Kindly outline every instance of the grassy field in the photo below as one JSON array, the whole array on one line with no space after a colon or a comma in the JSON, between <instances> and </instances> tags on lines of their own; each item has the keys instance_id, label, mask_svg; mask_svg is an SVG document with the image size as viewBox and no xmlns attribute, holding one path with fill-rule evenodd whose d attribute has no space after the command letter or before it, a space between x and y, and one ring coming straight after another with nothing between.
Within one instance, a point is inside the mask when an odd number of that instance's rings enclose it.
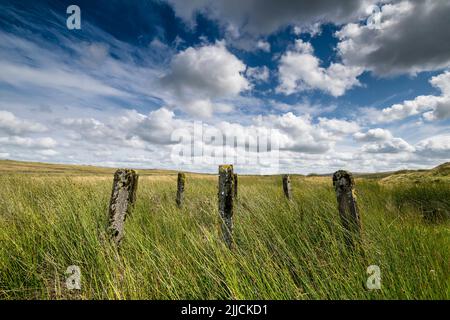
<instances>
[{"instance_id":1,"label":"grassy field","mask_svg":"<svg viewBox=\"0 0 450 320\"><path fill-rule=\"evenodd\" d=\"M217 205L217 176L187 174L185 207L178 209L175 204L176 176L174 172L138 171L141 175L136 206L126 222L125 237L118 251L106 236L107 212L114 170L89 167L60 166L2 161L0 165L0 299L450 299L450 189L448 164L437 174L433 171L395 173L377 178L360 177L356 179L357 196L363 223L363 255L345 248L331 177L292 176L293 202L286 201L282 192L280 177L241 176L239 182L239 196L234 218L236 248L230 252L218 237L219 221ZM369 265L379 265L383 284L381 290L367 290L365 284L368 276L365 271ZM66 290L65 271L72 264L81 268L81 290Z\"/></svg>"}]
</instances>

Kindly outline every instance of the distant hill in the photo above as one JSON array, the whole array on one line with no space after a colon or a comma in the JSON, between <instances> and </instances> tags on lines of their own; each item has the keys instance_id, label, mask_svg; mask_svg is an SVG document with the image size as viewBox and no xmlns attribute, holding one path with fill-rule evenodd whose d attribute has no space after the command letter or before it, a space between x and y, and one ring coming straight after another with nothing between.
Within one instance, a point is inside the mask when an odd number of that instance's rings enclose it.
<instances>
[{"instance_id":1,"label":"distant hill","mask_svg":"<svg viewBox=\"0 0 450 320\"><path fill-rule=\"evenodd\" d=\"M113 175L116 169L116 168L101 167L86 165L55 164L44 163L40 162L27 162L8 160L0 160L0 174L11 173L34 174L53 174L76 175ZM171 170L143 169L138 169L140 176L153 175L160 175L162 174L173 175L178 172Z\"/></svg>"},{"instance_id":2,"label":"distant hill","mask_svg":"<svg viewBox=\"0 0 450 320\"><path fill-rule=\"evenodd\" d=\"M428 170L402 170L391 173L384 177L379 177L381 178L380 183L398 183L411 182L415 183L430 182L446 182L450 183L450 162L446 162L432 169Z\"/></svg>"},{"instance_id":3,"label":"distant hill","mask_svg":"<svg viewBox=\"0 0 450 320\"><path fill-rule=\"evenodd\" d=\"M116 168L101 167L86 165L52 164L37 162L27 162L8 160L0 160L0 174L11 173L34 174L53 174L76 175L111 175L115 172ZM383 183L391 183L412 182L417 183L425 181L436 182L450 182L450 161L431 169L413 170L403 170L391 172L367 173L354 173L355 178L378 179ZM174 175L178 172L173 170L149 169L138 169L140 176L155 175ZM310 174L306 177L313 178L322 178L331 176L333 174ZM291 175L294 176L303 176L301 175Z\"/></svg>"}]
</instances>

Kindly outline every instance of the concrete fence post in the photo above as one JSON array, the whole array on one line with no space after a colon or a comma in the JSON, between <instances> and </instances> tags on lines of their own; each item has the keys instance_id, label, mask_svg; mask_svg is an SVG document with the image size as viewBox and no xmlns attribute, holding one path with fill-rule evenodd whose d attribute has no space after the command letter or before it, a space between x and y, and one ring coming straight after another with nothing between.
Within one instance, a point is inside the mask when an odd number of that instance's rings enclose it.
<instances>
[{"instance_id":1,"label":"concrete fence post","mask_svg":"<svg viewBox=\"0 0 450 320\"><path fill-rule=\"evenodd\" d=\"M233 242L232 234L233 230L233 222L232 220L234 208L234 197L235 193L234 186L234 182L233 165L220 165L219 168L218 197L219 213L221 220L221 235L226 244L230 248L232 248Z\"/></svg>"},{"instance_id":2,"label":"concrete fence post","mask_svg":"<svg viewBox=\"0 0 450 320\"><path fill-rule=\"evenodd\" d=\"M177 206L180 207L183 205L184 197L185 184L186 178L185 173L180 173L182 172L178 173L177 185L177 189L176 202Z\"/></svg>"},{"instance_id":3,"label":"concrete fence post","mask_svg":"<svg viewBox=\"0 0 450 320\"><path fill-rule=\"evenodd\" d=\"M282 176L282 178L283 190L286 197L290 200L292 199L292 192L290 176L286 174Z\"/></svg>"},{"instance_id":4,"label":"concrete fence post","mask_svg":"<svg viewBox=\"0 0 450 320\"><path fill-rule=\"evenodd\" d=\"M333 174L333 185L335 189L341 222L344 228L344 237L347 245L353 247L355 246L355 241L359 243L361 236L361 231L362 227L354 189L354 180L351 173L343 170L339 170Z\"/></svg>"},{"instance_id":5,"label":"concrete fence post","mask_svg":"<svg viewBox=\"0 0 450 320\"><path fill-rule=\"evenodd\" d=\"M131 207L135 205L138 181L138 176L134 170L126 169L118 169L115 173L113 183L112 191L109 208L108 232L115 243L119 245L124 235L124 224L127 217L131 212Z\"/></svg>"}]
</instances>

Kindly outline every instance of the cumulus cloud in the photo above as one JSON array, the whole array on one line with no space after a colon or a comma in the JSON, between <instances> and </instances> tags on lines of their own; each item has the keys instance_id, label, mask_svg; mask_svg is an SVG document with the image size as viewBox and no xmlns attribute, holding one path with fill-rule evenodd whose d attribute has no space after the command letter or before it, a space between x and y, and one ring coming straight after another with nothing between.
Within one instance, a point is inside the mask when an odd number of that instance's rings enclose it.
<instances>
[{"instance_id":1,"label":"cumulus cloud","mask_svg":"<svg viewBox=\"0 0 450 320\"><path fill-rule=\"evenodd\" d=\"M392 138L382 142L364 145L362 149L364 152L371 153L390 153L409 152L413 152L414 148L408 143L404 140L400 138Z\"/></svg>"},{"instance_id":2,"label":"cumulus cloud","mask_svg":"<svg viewBox=\"0 0 450 320\"><path fill-rule=\"evenodd\" d=\"M193 25L195 18L195 14L201 13L217 21L225 27L230 25L235 29L239 29L243 33L254 35L269 34L289 25L294 24L298 26L308 26L313 25L318 22L340 24L352 21L363 15L367 5L378 2L367 0L363 1L357 0L351 0L339 2L324 0L309 1L305 0L292 1L288 0L271 0L262 2L257 0L248 0L244 1L236 0L198 0L194 1L172 0L167 0L173 7L176 14L191 25Z\"/></svg>"},{"instance_id":3,"label":"cumulus cloud","mask_svg":"<svg viewBox=\"0 0 450 320\"><path fill-rule=\"evenodd\" d=\"M363 71L360 67L348 67L339 63L332 63L326 69L320 66L320 60L314 56L313 48L311 44L298 39L296 40L294 48L288 51L281 57L278 69L280 82L276 90L287 95L302 91L316 89L323 91L335 97L342 96L349 89L360 84L357 78Z\"/></svg>"},{"instance_id":4,"label":"cumulus cloud","mask_svg":"<svg viewBox=\"0 0 450 320\"><path fill-rule=\"evenodd\" d=\"M417 143L416 148L416 152L426 157L430 157L443 159L447 161L450 159L450 134L442 134L444 135L439 135L424 139Z\"/></svg>"},{"instance_id":5,"label":"cumulus cloud","mask_svg":"<svg viewBox=\"0 0 450 320\"><path fill-rule=\"evenodd\" d=\"M372 111L373 118L372 122L387 122L399 120L415 115L422 114L425 120L431 121L436 120L441 120L450 118L450 71L445 71L445 72L437 76L432 77L429 83L441 91L441 95L437 96L433 95L421 95L412 100L407 100L402 103L392 105L392 106L385 108L380 111Z\"/></svg>"},{"instance_id":6,"label":"cumulus cloud","mask_svg":"<svg viewBox=\"0 0 450 320\"><path fill-rule=\"evenodd\" d=\"M406 152L412 152L416 149L407 142L401 138L394 137L390 131L386 129L378 128L373 128L375 129L370 129L366 132L357 132L352 136L356 141L363 142L369 142L363 146L361 150L366 153L380 153L384 154Z\"/></svg>"},{"instance_id":7,"label":"cumulus cloud","mask_svg":"<svg viewBox=\"0 0 450 320\"><path fill-rule=\"evenodd\" d=\"M357 123L347 120L320 117L316 119L308 115L299 115L290 112L278 115L256 116L248 125L233 121L226 121L203 123L203 138L212 132L218 132L224 140L212 141L202 140L202 136L193 136L195 146L202 146L206 152L214 158L212 163L225 154L239 158L241 162L249 155L244 148L233 149L228 140L228 135L252 143L270 135L270 139L276 139L280 151L279 156L280 166L289 170L302 170L302 172L325 172L346 166L356 160L353 170L374 170L400 168L412 161L421 161L426 158L443 159L448 158L448 135L443 135L423 140L413 147L401 138L395 138L388 130L379 128L361 131ZM14 158L28 159L33 153L33 158L71 161L73 159L86 163L115 166L120 165L146 167L157 165L172 168L176 165L169 160L174 145L179 142L171 135L178 129L184 129L188 139L187 143L191 143L189 134L193 133L194 122L178 118L173 111L163 107L146 114L131 110L102 119L94 117L84 118L64 118L57 122L58 128L48 128L52 132L58 132L60 142L48 137L24 137L12 136L0 138L0 146L9 148L0 151L6 158L6 152ZM369 143L358 149L346 140L353 135L355 140ZM184 169L212 170L213 166L205 163ZM242 165L241 169L247 172L257 172L258 167ZM221 142L228 144L223 148ZM257 150L248 150L253 153Z\"/></svg>"},{"instance_id":8,"label":"cumulus cloud","mask_svg":"<svg viewBox=\"0 0 450 320\"><path fill-rule=\"evenodd\" d=\"M256 45L258 49L259 49L266 52L270 52L271 48L270 43L266 41L263 40L259 40Z\"/></svg>"},{"instance_id":9,"label":"cumulus cloud","mask_svg":"<svg viewBox=\"0 0 450 320\"><path fill-rule=\"evenodd\" d=\"M22 119L17 118L13 113L6 111L0 110L0 132L3 132L7 134L17 135L25 133L30 133L43 132L47 130L45 126L39 123Z\"/></svg>"},{"instance_id":10,"label":"cumulus cloud","mask_svg":"<svg viewBox=\"0 0 450 320\"><path fill-rule=\"evenodd\" d=\"M379 128L374 128L376 129L371 129L364 133L362 132L358 132L353 135L354 139L358 141L368 142L381 141L389 140L393 138L393 137L390 131L385 129Z\"/></svg>"},{"instance_id":11,"label":"cumulus cloud","mask_svg":"<svg viewBox=\"0 0 450 320\"><path fill-rule=\"evenodd\" d=\"M338 134L342 134L344 135L353 133L359 130L361 128L360 127L356 122L339 119L330 119L319 117L319 125L323 128Z\"/></svg>"},{"instance_id":12,"label":"cumulus cloud","mask_svg":"<svg viewBox=\"0 0 450 320\"><path fill-rule=\"evenodd\" d=\"M171 148L177 143L171 139L174 131L182 127L192 134L194 120L205 117L204 127L228 135L236 134L253 142L269 131L279 140L281 169L291 172L328 172L349 166L354 171L390 170L407 167L430 166L449 159L447 122L425 123L411 134L409 124L400 123L395 137L381 126L375 129L361 128L366 123L352 120L352 112L341 113L342 109L327 99L303 96L300 100L276 96L269 80L278 71L265 67L246 67L246 61L271 65L279 61L279 79L278 92L288 94L310 90L319 90L335 97L341 96L359 83L358 78L362 71L369 69L380 76L434 70L446 65L449 50L446 35L448 21L441 19L447 12L445 2L432 2L393 1L383 7L382 29L368 30L360 18L366 18L365 8L376 1L264 1L210 0L174 1L175 14L192 23L197 12L220 23L225 42L207 44L206 37L177 39L167 44L163 31L153 39L139 38L139 45L121 41L86 20L81 33L67 33L64 24L55 23L53 16L64 23L65 15L36 15L33 10L25 12L8 5L4 11L8 15L11 7L16 24L8 20L0 33L1 69L0 118L0 157L25 160L41 160L111 166L172 168L216 172L216 165L191 165L181 168L170 161ZM449 75L445 72L429 80L441 93L420 96L382 111L374 110L374 120L382 122L419 114L426 121L449 119ZM286 39L266 36L291 25L294 34L310 33L313 38L319 33L323 24L328 22L346 26L336 34L339 42L336 62L329 65L316 57L311 44L299 40L279 55ZM401 39L409 31L402 27L413 16L416 22L409 27L420 36ZM253 96L252 87L263 83L270 89ZM243 54L240 59L232 53L235 49L254 50L252 54ZM259 172L257 167L243 165L236 167L243 172ZM220 153L220 149L212 143L195 141L195 145L201 144ZM236 156L244 154L242 148L231 152ZM215 118L209 117L218 113L227 113ZM429 36L434 27L436 36ZM425 36L419 29L424 25Z\"/></svg>"},{"instance_id":13,"label":"cumulus cloud","mask_svg":"<svg viewBox=\"0 0 450 320\"><path fill-rule=\"evenodd\" d=\"M381 6L381 20L378 28L365 24L349 23L336 33L339 39L338 50L345 65L362 67L379 75L415 74L422 71L438 70L450 66L450 20L450 3L445 1L426 0L422 1L407 0Z\"/></svg>"},{"instance_id":14,"label":"cumulus cloud","mask_svg":"<svg viewBox=\"0 0 450 320\"><path fill-rule=\"evenodd\" d=\"M74 130L75 135L71 136L76 138L103 141L107 138L112 137L113 131L103 123L93 118L64 118L66 119L61 119L60 124L66 128Z\"/></svg>"},{"instance_id":15,"label":"cumulus cloud","mask_svg":"<svg viewBox=\"0 0 450 320\"><path fill-rule=\"evenodd\" d=\"M1 144L14 146L30 148L47 149L55 147L57 143L54 139L50 137L38 138L23 137L15 136L10 136L6 137L0 137L0 142Z\"/></svg>"},{"instance_id":16,"label":"cumulus cloud","mask_svg":"<svg viewBox=\"0 0 450 320\"><path fill-rule=\"evenodd\" d=\"M334 143L346 135L359 129L357 124L349 121L334 119L321 118L317 123L313 123L313 119L309 116L298 116L291 112L280 115L259 116L253 119L252 123L245 125L235 122L222 121L216 124L203 124L212 130L217 130L224 135L240 136L243 140L249 138L257 141L259 132L271 132L278 139L279 145L282 150L311 154L324 153L333 147ZM172 134L179 128L191 133L193 129L193 122L176 118L174 112L165 108L161 108L144 115L131 110L124 115L105 123L92 119L68 119L61 121L66 125L65 129L69 130L87 132L82 136L83 140L98 144L102 144L113 139L122 146L129 145L131 140L137 139L144 144L168 146L177 142L172 140Z\"/></svg>"},{"instance_id":17,"label":"cumulus cloud","mask_svg":"<svg viewBox=\"0 0 450 320\"><path fill-rule=\"evenodd\" d=\"M290 112L279 116L271 115L263 117L258 117L255 121L255 125L262 126L271 127L278 130L281 134L279 138L280 149L302 153L308 153L317 154L324 153L331 149L334 144L336 138L331 131L329 131L322 127L321 124L314 124L311 117L307 115L302 116L298 116Z\"/></svg>"},{"instance_id":18,"label":"cumulus cloud","mask_svg":"<svg viewBox=\"0 0 450 320\"><path fill-rule=\"evenodd\" d=\"M206 45L196 48L192 47L180 52L174 56L171 63L170 70L161 80L163 86L170 89L178 99L176 102L180 107L191 114L205 116L211 115L214 111L214 100L222 98L233 97L250 88L249 82L243 75L246 69L246 65L226 49L224 42L217 42L212 45Z\"/></svg>"},{"instance_id":19,"label":"cumulus cloud","mask_svg":"<svg viewBox=\"0 0 450 320\"><path fill-rule=\"evenodd\" d=\"M124 147L133 147L141 149L146 149L146 144L161 145L168 145L172 143L171 138L171 134L176 128L185 126L189 123L182 120L176 119L174 112L164 107L154 110L147 115L141 114L134 110L125 112L123 115L106 119L103 122L93 118L71 118L61 119L60 123L64 129L71 132L70 137L75 140L79 140L102 145L106 143Z\"/></svg>"},{"instance_id":20,"label":"cumulus cloud","mask_svg":"<svg viewBox=\"0 0 450 320\"><path fill-rule=\"evenodd\" d=\"M151 112L148 116L144 117L141 121L139 121L133 133L139 137L143 140L151 143L160 144L169 144L174 143L171 139L171 135L173 131L177 128L181 127L186 126L186 122L176 119L174 112L169 110L165 108L161 108Z\"/></svg>"}]
</instances>

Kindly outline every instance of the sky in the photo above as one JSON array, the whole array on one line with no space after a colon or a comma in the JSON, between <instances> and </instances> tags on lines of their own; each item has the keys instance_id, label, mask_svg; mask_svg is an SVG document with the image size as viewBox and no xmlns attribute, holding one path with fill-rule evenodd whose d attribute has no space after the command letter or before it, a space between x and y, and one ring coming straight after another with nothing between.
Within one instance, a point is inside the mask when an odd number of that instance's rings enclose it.
<instances>
[{"instance_id":1,"label":"sky","mask_svg":"<svg viewBox=\"0 0 450 320\"><path fill-rule=\"evenodd\" d=\"M450 160L450 0L363 1L211 0L105 1L18 1L0 0L0 159L122 167L172 169L203 172L216 172L218 163L234 163L237 173L329 173L339 169L361 172L387 171L405 169L429 168ZM75 4L80 10L79 29L75 24L75 12L67 8Z\"/></svg>"}]
</instances>

